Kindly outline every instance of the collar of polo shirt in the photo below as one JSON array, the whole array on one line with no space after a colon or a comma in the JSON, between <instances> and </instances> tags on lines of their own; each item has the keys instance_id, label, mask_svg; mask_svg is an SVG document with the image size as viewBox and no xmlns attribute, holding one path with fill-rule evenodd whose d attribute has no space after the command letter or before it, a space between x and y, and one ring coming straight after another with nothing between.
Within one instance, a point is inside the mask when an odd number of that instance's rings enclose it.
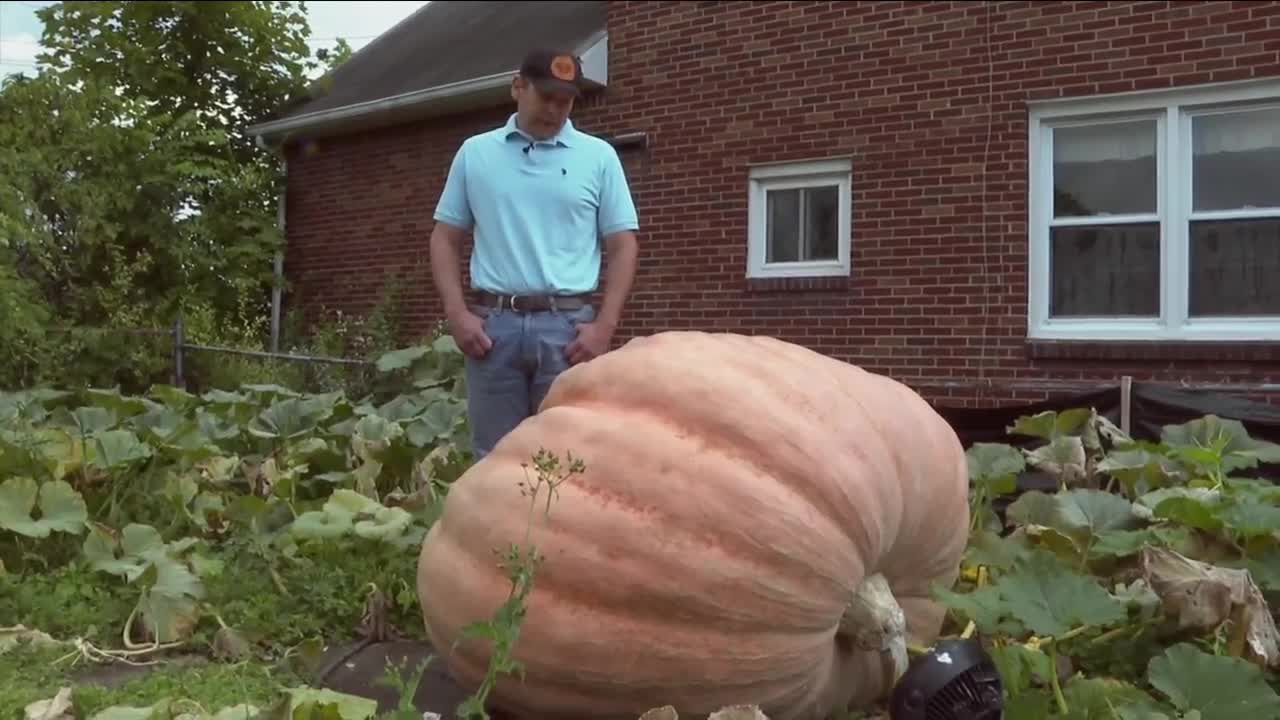
<instances>
[{"instance_id":1,"label":"collar of polo shirt","mask_svg":"<svg viewBox=\"0 0 1280 720\"><path fill-rule=\"evenodd\" d=\"M505 137L509 141L514 138L518 138L527 143L532 142L538 145L554 144L565 147L572 147L574 134L576 130L571 120L567 118L557 135L547 140L536 140L517 127L517 116L513 113L509 117L504 129L506 133Z\"/></svg>"}]
</instances>

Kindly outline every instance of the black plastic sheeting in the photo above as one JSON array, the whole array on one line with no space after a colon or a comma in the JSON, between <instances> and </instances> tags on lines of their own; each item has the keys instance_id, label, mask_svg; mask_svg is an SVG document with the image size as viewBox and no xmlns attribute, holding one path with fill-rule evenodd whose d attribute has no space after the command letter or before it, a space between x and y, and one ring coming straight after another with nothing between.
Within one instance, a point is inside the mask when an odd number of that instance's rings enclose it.
<instances>
[{"instance_id":1,"label":"black plastic sheeting","mask_svg":"<svg viewBox=\"0 0 1280 720\"><path fill-rule=\"evenodd\" d=\"M1104 388L1090 393L1060 396L1049 401L1002 406L993 408L966 408L935 405L935 408L954 429L966 449L975 443L1004 443L1019 447L1033 447L1042 443L1041 439L1008 434L1008 429L1021 417L1052 411L1060 412L1077 408L1093 408L1116 425L1120 425L1121 399L1121 389L1117 386ZM1136 394L1137 384L1132 385L1131 397Z\"/></svg>"},{"instance_id":2,"label":"black plastic sheeting","mask_svg":"<svg viewBox=\"0 0 1280 720\"><path fill-rule=\"evenodd\" d=\"M1130 388L1130 435L1139 440L1159 441L1164 426L1181 424L1209 415L1240 421L1253 439L1280 443L1280 407L1237 396L1160 384L1134 381ZM1113 384L1088 393L1059 395L1048 401L988 408L960 408L934 404L935 408L955 430L966 449L976 442L1005 443L1018 447L1034 447L1044 442L1038 438L1009 435L1007 429L1020 417L1048 411L1062 411L1077 408L1092 408L1119 427L1121 411L1121 387ZM1264 465L1247 474L1280 480L1280 465ZM1039 487L1038 474L1031 470L1019 484L1024 487Z\"/></svg>"}]
</instances>

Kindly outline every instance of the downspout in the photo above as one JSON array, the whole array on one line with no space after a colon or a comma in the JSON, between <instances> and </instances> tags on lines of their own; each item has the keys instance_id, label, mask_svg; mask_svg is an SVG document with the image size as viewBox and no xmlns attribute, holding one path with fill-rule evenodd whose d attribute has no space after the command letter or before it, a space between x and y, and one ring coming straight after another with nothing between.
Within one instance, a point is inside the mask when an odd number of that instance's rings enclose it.
<instances>
[{"instance_id":1,"label":"downspout","mask_svg":"<svg viewBox=\"0 0 1280 720\"><path fill-rule=\"evenodd\" d=\"M270 352L279 353L283 276L283 249L278 249L275 254L273 264L273 279L271 309ZM286 190L281 192L277 199L277 225L283 242L287 242L286 227L286 206L288 165L287 158L281 153L282 168L286 179ZM281 152L277 148L273 148L265 139L264 135L256 135L255 144L260 148L269 152Z\"/></svg>"},{"instance_id":2,"label":"downspout","mask_svg":"<svg viewBox=\"0 0 1280 720\"><path fill-rule=\"evenodd\" d=\"M283 275L283 249L277 249L274 259L274 273L272 293L271 322L271 340L270 351L278 354L280 337ZM287 190L281 192L278 198L277 209L277 223L282 241L287 243L286 226L286 206ZM288 174L287 159L283 159L282 164L286 179Z\"/></svg>"}]
</instances>

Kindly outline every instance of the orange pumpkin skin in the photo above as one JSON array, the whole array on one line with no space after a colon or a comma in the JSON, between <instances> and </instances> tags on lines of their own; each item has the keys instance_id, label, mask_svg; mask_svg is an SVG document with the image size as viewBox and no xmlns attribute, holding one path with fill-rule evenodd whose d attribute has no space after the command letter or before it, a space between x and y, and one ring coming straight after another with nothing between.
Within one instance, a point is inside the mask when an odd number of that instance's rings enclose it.
<instances>
[{"instance_id":1,"label":"orange pumpkin skin","mask_svg":"<svg viewBox=\"0 0 1280 720\"><path fill-rule=\"evenodd\" d=\"M525 677L500 678L491 703L522 718L635 718L649 708L670 704L681 714L706 714L733 703L755 703L774 720L821 719L837 708L875 701L890 689L878 652L859 649L838 632L841 617L864 578L878 572L886 578L906 616L909 642L926 645L936 639L945 611L929 597L930 584L954 582L968 535L966 456L954 432L918 394L897 382L775 338L729 334L667 332L631 340L620 348L562 374L536 415L521 424L455 483L419 554L418 589L426 626L437 653L466 687L475 687L485 674L491 643L459 637L463 625L486 620L507 598L510 586L493 553L523 542L531 515L518 484L533 476L532 457L540 450L582 459L586 471L561 484L547 516L541 497L528 536L544 558L527 601L528 612L512 655L524 665Z\"/></svg>"}]
</instances>

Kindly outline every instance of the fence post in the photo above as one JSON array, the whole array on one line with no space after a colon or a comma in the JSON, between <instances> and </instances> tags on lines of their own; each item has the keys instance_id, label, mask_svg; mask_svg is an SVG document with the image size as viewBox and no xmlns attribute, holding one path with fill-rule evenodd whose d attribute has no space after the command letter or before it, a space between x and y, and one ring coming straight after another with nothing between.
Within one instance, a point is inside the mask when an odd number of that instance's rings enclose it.
<instances>
[{"instance_id":1,"label":"fence post","mask_svg":"<svg viewBox=\"0 0 1280 720\"><path fill-rule=\"evenodd\" d=\"M180 311L175 321L173 332L174 343L173 352L174 374L174 386L180 388L184 387L183 356L183 345L185 344L183 320Z\"/></svg>"},{"instance_id":2,"label":"fence post","mask_svg":"<svg viewBox=\"0 0 1280 720\"><path fill-rule=\"evenodd\" d=\"M1131 434L1131 402L1132 376L1126 375L1121 377L1120 418L1120 429L1127 434Z\"/></svg>"}]
</instances>

